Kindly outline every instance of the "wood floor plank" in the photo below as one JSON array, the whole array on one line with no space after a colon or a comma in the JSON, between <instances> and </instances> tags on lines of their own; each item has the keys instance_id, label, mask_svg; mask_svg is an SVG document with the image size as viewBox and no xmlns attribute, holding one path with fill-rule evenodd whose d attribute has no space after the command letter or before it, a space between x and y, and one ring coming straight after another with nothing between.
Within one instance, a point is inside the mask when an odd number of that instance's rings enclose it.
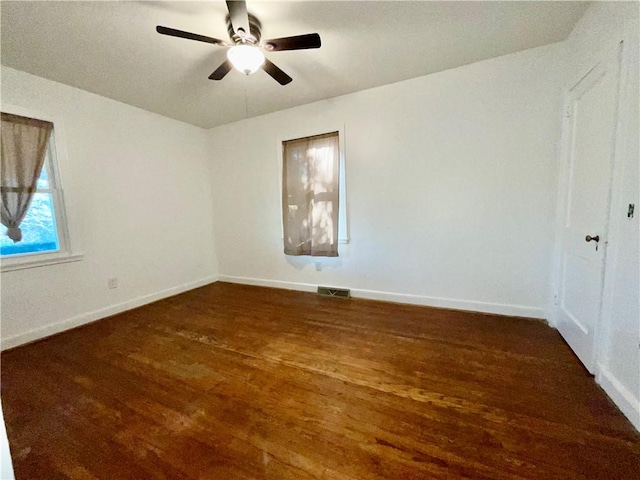
<instances>
[{"instance_id":1,"label":"wood floor plank","mask_svg":"<svg viewBox=\"0 0 640 480\"><path fill-rule=\"evenodd\" d=\"M555 331L540 321L361 300L338 300L300 292L216 283L2 354L2 400L17 479L367 479L640 479L640 437L594 382Z\"/></svg>"}]
</instances>

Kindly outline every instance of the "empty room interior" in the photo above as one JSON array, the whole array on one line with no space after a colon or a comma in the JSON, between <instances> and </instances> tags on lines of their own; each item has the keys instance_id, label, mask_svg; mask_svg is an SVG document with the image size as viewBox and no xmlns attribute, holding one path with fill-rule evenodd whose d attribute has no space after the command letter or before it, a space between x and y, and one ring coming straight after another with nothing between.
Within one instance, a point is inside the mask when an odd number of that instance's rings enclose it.
<instances>
[{"instance_id":1,"label":"empty room interior","mask_svg":"<svg viewBox=\"0 0 640 480\"><path fill-rule=\"evenodd\" d=\"M0 230L1 384L0 478L21 480L494 479L640 479L639 2L469 1L1 1L1 224Z\"/></svg>"}]
</instances>

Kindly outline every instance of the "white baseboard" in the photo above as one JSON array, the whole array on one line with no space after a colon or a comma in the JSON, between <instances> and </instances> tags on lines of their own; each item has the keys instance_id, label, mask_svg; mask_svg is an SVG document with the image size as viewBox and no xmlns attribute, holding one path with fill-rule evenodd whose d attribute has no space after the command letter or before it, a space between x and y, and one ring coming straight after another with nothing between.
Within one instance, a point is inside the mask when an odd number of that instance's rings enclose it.
<instances>
[{"instance_id":1,"label":"white baseboard","mask_svg":"<svg viewBox=\"0 0 640 480\"><path fill-rule=\"evenodd\" d=\"M45 338L52 335L108 317L129 310L172 296L212 283L218 280L217 276L213 276L184 284L151 294L142 296L122 303L78 315L68 319L31 330L27 332L0 339L0 350L4 350Z\"/></svg>"},{"instance_id":2,"label":"white baseboard","mask_svg":"<svg viewBox=\"0 0 640 480\"><path fill-rule=\"evenodd\" d=\"M360 298L400 303L444 308L494 314L541 319L545 319L545 312L543 308L463 300L414 295L362 289L351 289L351 295L356 298ZM218 276L219 281L259 286L271 287L310 292L316 292L318 285L313 284L301 283L233 276L222 275Z\"/></svg>"},{"instance_id":3,"label":"white baseboard","mask_svg":"<svg viewBox=\"0 0 640 480\"><path fill-rule=\"evenodd\" d=\"M640 398L637 397L616 379L610 371L603 364L598 364L596 380L607 394L630 421L639 432L640 430Z\"/></svg>"},{"instance_id":4,"label":"white baseboard","mask_svg":"<svg viewBox=\"0 0 640 480\"><path fill-rule=\"evenodd\" d=\"M261 279L250 277L240 277L236 276L220 275L218 278L219 281L224 282L234 283L248 285L269 287L308 292L315 292L318 285L312 284L292 282L273 280Z\"/></svg>"}]
</instances>

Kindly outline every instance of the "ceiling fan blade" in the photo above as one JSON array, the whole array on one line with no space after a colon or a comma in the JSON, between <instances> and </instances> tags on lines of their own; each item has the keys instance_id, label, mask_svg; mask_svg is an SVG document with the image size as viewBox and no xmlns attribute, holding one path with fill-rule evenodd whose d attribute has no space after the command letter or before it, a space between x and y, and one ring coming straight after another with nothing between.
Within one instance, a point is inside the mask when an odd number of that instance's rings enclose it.
<instances>
[{"instance_id":1,"label":"ceiling fan blade","mask_svg":"<svg viewBox=\"0 0 640 480\"><path fill-rule=\"evenodd\" d=\"M279 38L266 40L263 42L264 48L268 51L295 50L321 48L321 39L318 33L312 33L303 35Z\"/></svg>"},{"instance_id":2,"label":"ceiling fan blade","mask_svg":"<svg viewBox=\"0 0 640 480\"><path fill-rule=\"evenodd\" d=\"M208 78L212 80L222 80L229 72L232 68L232 63L228 60L227 60L221 64Z\"/></svg>"},{"instance_id":3,"label":"ceiling fan blade","mask_svg":"<svg viewBox=\"0 0 640 480\"><path fill-rule=\"evenodd\" d=\"M224 46L227 44L222 40L197 34L162 26L157 26L156 31L161 34L193 40L208 43Z\"/></svg>"},{"instance_id":4,"label":"ceiling fan blade","mask_svg":"<svg viewBox=\"0 0 640 480\"><path fill-rule=\"evenodd\" d=\"M227 7L229 12L232 27L235 33L242 38L245 36L250 34L249 18L245 0L226 0Z\"/></svg>"},{"instance_id":5,"label":"ceiling fan blade","mask_svg":"<svg viewBox=\"0 0 640 480\"><path fill-rule=\"evenodd\" d=\"M265 58L265 61L261 68L275 80L282 85L286 85L292 81L292 78L283 71L269 60Z\"/></svg>"}]
</instances>

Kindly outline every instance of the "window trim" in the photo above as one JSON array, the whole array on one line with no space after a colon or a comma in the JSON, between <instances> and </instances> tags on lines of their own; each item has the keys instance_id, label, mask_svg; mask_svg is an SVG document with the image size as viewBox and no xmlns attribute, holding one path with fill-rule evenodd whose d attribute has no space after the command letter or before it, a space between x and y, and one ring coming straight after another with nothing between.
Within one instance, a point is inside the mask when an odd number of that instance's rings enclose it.
<instances>
[{"instance_id":1,"label":"window trim","mask_svg":"<svg viewBox=\"0 0 640 480\"><path fill-rule=\"evenodd\" d=\"M284 239L284 219L282 209L283 179L283 142L304 138L317 136L333 132L338 132L338 142L340 155L339 162L339 192L338 233L338 244L349 244L350 240L349 229L349 223L347 195L347 183L344 124L334 123L330 123L311 127L306 127L298 129L288 129L285 134L280 134L277 139L278 177L279 193L278 202L280 214L280 227L281 239Z\"/></svg>"},{"instance_id":2,"label":"window trim","mask_svg":"<svg viewBox=\"0 0 640 480\"><path fill-rule=\"evenodd\" d=\"M49 161L45 163L50 184L55 186L55 188L37 190L51 192L54 205L54 212L58 236L59 248L56 252L38 252L13 255L8 257L0 257L0 271L5 272L78 261L84 258L84 254L76 252L72 249L67 212L67 204L65 200L63 183L60 171L60 165L67 157L63 139L61 121L49 115L12 105L3 104L1 108L3 112L52 122L54 126L51 135L47 149Z\"/></svg>"}]
</instances>

